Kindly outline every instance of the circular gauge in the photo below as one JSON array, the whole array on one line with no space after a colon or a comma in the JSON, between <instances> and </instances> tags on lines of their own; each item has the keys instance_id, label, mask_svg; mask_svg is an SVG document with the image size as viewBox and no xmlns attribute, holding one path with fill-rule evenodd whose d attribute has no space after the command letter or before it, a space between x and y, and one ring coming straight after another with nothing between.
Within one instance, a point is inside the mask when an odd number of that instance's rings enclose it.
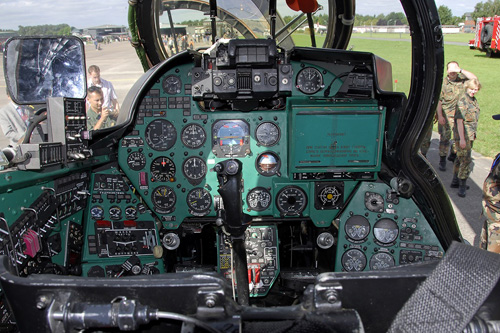
<instances>
[{"instance_id":1,"label":"circular gauge","mask_svg":"<svg viewBox=\"0 0 500 333\"><path fill-rule=\"evenodd\" d=\"M90 211L91 217L93 219L98 220L103 219L104 215L104 209L100 206L93 206Z\"/></svg>"},{"instance_id":2,"label":"circular gauge","mask_svg":"<svg viewBox=\"0 0 500 333\"><path fill-rule=\"evenodd\" d=\"M349 249L342 255L341 262L342 266L344 270L349 272L356 271L361 271L365 269L367 263L367 259L365 255L361 250L357 249Z\"/></svg>"},{"instance_id":3,"label":"circular gauge","mask_svg":"<svg viewBox=\"0 0 500 333\"><path fill-rule=\"evenodd\" d=\"M323 77L321 73L318 69L311 67L306 67L300 71L297 75L296 84L297 89L306 94L312 94L316 93L323 88Z\"/></svg>"},{"instance_id":4,"label":"circular gauge","mask_svg":"<svg viewBox=\"0 0 500 333\"><path fill-rule=\"evenodd\" d=\"M369 265L371 270L378 270L387 268L395 266L395 261L392 255L389 254L384 252L379 252L372 256L370 260Z\"/></svg>"},{"instance_id":5,"label":"circular gauge","mask_svg":"<svg viewBox=\"0 0 500 333\"><path fill-rule=\"evenodd\" d=\"M187 124L183 129L181 133L181 140L184 145L189 148L194 149L200 148L204 144L206 140L206 133L202 126L195 124Z\"/></svg>"},{"instance_id":6,"label":"circular gauge","mask_svg":"<svg viewBox=\"0 0 500 333\"><path fill-rule=\"evenodd\" d=\"M266 188L262 187L257 187L250 190L247 195L246 200L247 204L249 208L255 211L263 211L269 208L272 199L271 194Z\"/></svg>"},{"instance_id":7,"label":"circular gauge","mask_svg":"<svg viewBox=\"0 0 500 333\"><path fill-rule=\"evenodd\" d=\"M163 79L162 86L165 93L172 95L179 94L181 93L182 83L179 77L175 75L169 75Z\"/></svg>"},{"instance_id":8,"label":"circular gauge","mask_svg":"<svg viewBox=\"0 0 500 333\"><path fill-rule=\"evenodd\" d=\"M259 173L264 176L272 176L279 173L279 171L281 164L280 158L276 154L272 152L264 152L259 155L256 159L256 168Z\"/></svg>"},{"instance_id":9,"label":"circular gauge","mask_svg":"<svg viewBox=\"0 0 500 333\"><path fill-rule=\"evenodd\" d=\"M276 204L278 209L282 214L290 216L291 215L300 215L306 207L307 203L307 196L305 192L300 187L294 186L287 186L282 189L277 193Z\"/></svg>"},{"instance_id":10,"label":"circular gauge","mask_svg":"<svg viewBox=\"0 0 500 333\"><path fill-rule=\"evenodd\" d=\"M256 129L255 134L258 144L265 146L272 146L278 143L280 136L280 129L275 123L271 122L262 122Z\"/></svg>"},{"instance_id":11,"label":"circular gauge","mask_svg":"<svg viewBox=\"0 0 500 333\"><path fill-rule=\"evenodd\" d=\"M358 241L364 240L368 236L370 232L370 225L368 220L364 217L360 215L354 215L347 220L345 224L344 229L347 235L351 240Z\"/></svg>"},{"instance_id":12,"label":"circular gauge","mask_svg":"<svg viewBox=\"0 0 500 333\"><path fill-rule=\"evenodd\" d=\"M207 166L203 159L199 157L193 156L185 160L183 164L183 175L190 180L195 181L199 181L204 178L207 172Z\"/></svg>"},{"instance_id":13,"label":"circular gauge","mask_svg":"<svg viewBox=\"0 0 500 333\"><path fill-rule=\"evenodd\" d=\"M317 195L317 199L322 209L332 207L336 207L340 205L338 204L341 204L340 200L342 196L342 190L338 188L340 187L329 185L322 188Z\"/></svg>"},{"instance_id":14,"label":"circular gauge","mask_svg":"<svg viewBox=\"0 0 500 333\"><path fill-rule=\"evenodd\" d=\"M140 152L133 152L128 155L127 160L127 164L129 168L135 171L138 171L144 168L146 164L146 157Z\"/></svg>"},{"instance_id":15,"label":"circular gauge","mask_svg":"<svg viewBox=\"0 0 500 333\"><path fill-rule=\"evenodd\" d=\"M190 214L197 216L203 216L209 213L212 203L212 199L210 193L206 190L202 188L194 188L188 193L187 198L187 202Z\"/></svg>"},{"instance_id":16,"label":"circular gauge","mask_svg":"<svg viewBox=\"0 0 500 333\"><path fill-rule=\"evenodd\" d=\"M116 206L112 206L109 210L110 219L114 220L118 220L121 219L121 215L122 211L120 207Z\"/></svg>"},{"instance_id":17,"label":"circular gauge","mask_svg":"<svg viewBox=\"0 0 500 333\"><path fill-rule=\"evenodd\" d=\"M177 133L175 128L172 123L164 119L156 119L149 123L145 131L145 139L148 145L153 149L159 151L165 151L173 147L176 141Z\"/></svg>"},{"instance_id":18,"label":"circular gauge","mask_svg":"<svg viewBox=\"0 0 500 333\"><path fill-rule=\"evenodd\" d=\"M175 180L175 176L176 168L174 162L170 159L166 157L162 156L155 159L151 164L151 169L150 167L151 175L151 181L157 181L166 182Z\"/></svg>"},{"instance_id":19,"label":"circular gauge","mask_svg":"<svg viewBox=\"0 0 500 333\"><path fill-rule=\"evenodd\" d=\"M153 190L151 197L154 206L156 211L163 214L170 213L173 209L176 202L176 197L175 193L173 189L167 186L159 186Z\"/></svg>"},{"instance_id":20,"label":"circular gauge","mask_svg":"<svg viewBox=\"0 0 500 333\"><path fill-rule=\"evenodd\" d=\"M382 196L380 194L372 192L366 192L365 195L365 207L369 210L373 212L383 212L384 210L384 200Z\"/></svg>"},{"instance_id":21,"label":"circular gauge","mask_svg":"<svg viewBox=\"0 0 500 333\"><path fill-rule=\"evenodd\" d=\"M387 218L383 218L376 222L373 228L374 238L379 242L383 244L389 244L393 242L398 238L399 230L396 222L391 219Z\"/></svg>"},{"instance_id":22,"label":"circular gauge","mask_svg":"<svg viewBox=\"0 0 500 333\"><path fill-rule=\"evenodd\" d=\"M133 220L134 220L138 217L137 216L138 213L136 208L132 206L130 206L125 209L125 215L126 219Z\"/></svg>"}]
</instances>

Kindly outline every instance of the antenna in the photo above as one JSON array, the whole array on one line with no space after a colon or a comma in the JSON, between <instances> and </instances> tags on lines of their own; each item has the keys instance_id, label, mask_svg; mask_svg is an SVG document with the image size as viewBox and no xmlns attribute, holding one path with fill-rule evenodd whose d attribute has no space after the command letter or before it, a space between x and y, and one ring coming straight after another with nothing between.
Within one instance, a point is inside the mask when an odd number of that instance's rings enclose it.
<instances>
[{"instance_id":1,"label":"antenna","mask_svg":"<svg viewBox=\"0 0 500 333\"><path fill-rule=\"evenodd\" d=\"M211 21L212 39L212 44L214 44L216 40L216 27L217 7L217 1L215 0L211 0L209 1L210 7L210 17Z\"/></svg>"},{"instance_id":2,"label":"antenna","mask_svg":"<svg viewBox=\"0 0 500 333\"><path fill-rule=\"evenodd\" d=\"M269 5L270 25L270 30L271 38L274 39L275 39L276 21L276 0L269 0Z\"/></svg>"}]
</instances>

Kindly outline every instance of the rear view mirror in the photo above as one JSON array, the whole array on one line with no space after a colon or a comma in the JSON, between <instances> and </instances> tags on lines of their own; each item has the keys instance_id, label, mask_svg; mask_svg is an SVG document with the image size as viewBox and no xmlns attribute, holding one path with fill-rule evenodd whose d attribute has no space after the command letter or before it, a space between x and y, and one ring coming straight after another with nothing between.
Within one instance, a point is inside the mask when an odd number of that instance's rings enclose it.
<instances>
[{"instance_id":1,"label":"rear view mirror","mask_svg":"<svg viewBox=\"0 0 500 333\"><path fill-rule=\"evenodd\" d=\"M8 90L13 101L18 104L41 104L46 102L47 97L57 97L84 98L86 93L85 61L83 43L77 37L14 37L6 42L4 53L4 71Z\"/></svg>"}]
</instances>

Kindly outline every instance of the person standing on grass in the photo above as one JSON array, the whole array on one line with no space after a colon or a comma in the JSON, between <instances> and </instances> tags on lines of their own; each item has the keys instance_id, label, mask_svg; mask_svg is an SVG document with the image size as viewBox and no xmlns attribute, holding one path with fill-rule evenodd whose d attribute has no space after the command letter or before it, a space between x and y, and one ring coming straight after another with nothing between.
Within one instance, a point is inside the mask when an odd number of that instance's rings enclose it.
<instances>
[{"instance_id":1,"label":"person standing on grass","mask_svg":"<svg viewBox=\"0 0 500 333\"><path fill-rule=\"evenodd\" d=\"M457 151L456 158L454 163L453 176L451 187L459 189L458 195L461 197L466 197L466 182L472 170L472 159L471 154L475 138L476 140L477 126L480 110L475 94L481 89L481 85L477 79L472 79L465 82L464 86L465 90L458 101L454 119L454 129L455 146Z\"/></svg>"},{"instance_id":2,"label":"person standing on grass","mask_svg":"<svg viewBox=\"0 0 500 333\"><path fill-rule=\"evenodd\" d=\"M439 170L446 171L446 157L448 153L448 149L450 149L449 161L454 161L456 157L456 147L452 144L450 148L450 141L453 130L455 111L457 106L457 102L463 92L465 82L477 78L473 73L461 68L456 61L450 61L447 65L447 75L443 81L440 99L437 108L438 129L440 134L439 153L440 157Z\"/></svg>"}]
</instances>

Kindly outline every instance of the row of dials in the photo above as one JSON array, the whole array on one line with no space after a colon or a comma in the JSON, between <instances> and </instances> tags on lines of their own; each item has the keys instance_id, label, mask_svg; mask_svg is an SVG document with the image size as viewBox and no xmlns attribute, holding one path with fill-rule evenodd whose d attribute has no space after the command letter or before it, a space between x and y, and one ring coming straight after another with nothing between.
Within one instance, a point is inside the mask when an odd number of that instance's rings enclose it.
<instances>
[{"instance_id":1,"label":"row of dials","mask_svg":"<svg viewBox=\"0 0 500 333\"><path fill-rule=\"evenodd\" d=\"M138 209L134 206L129 206L124 209L118 206L111 206L108 211L109 217L112 220L119 220L124 219L129 220L133 220L137 219L138 213ZM100 220L104 219L105 214L105 210L102 206L96 205L90 209L91 218L95 220Z\"/></svg>"},{"instance_id":2,"label":"row of dials","mask_svg":"<svg viewBox=\"0 0 500 333\"><path fill-rule=\"evenodd\" d=\"M368 263L367 257L363 251L359 249L355 248L351 248L342 255L341 262L343 269L350 272L355 271L363 271ZM379 252L374 254L370 259L369 264L370 270L376 270L383 269L395 266L396 263L394 258L391 254L384 251Z\"/></svg>"},{"instance_id":3,"label":"row of dials","mask_svg":"<svg viewBox=\"0 0 500 333\"><path fill-rule=\"evenodd\" d=\"M165 119L155 119L148 124L145 130L145 140L149 147L157 151L166 151L170 149L175 145L177 138L177 131L174 125L169 121ZM220 143L221 146L232 146L239 143L235 139L243 138L248 135L248 124L240 120L220 120L213 124L214 137L227 141ZM190 123L183 127L181 134L181 140L184 146L190 149L197 149L201 147L205 144L207 137L205 130L201 125L194 123ZM278 125L273 122L262 122L257 127L255 131L255 135L258 145L269 147L277 144L280 138L280 130Z\"/></svg>"},{"instance_id":4,"label":"row of dials","mask_svg":"<svg viewBox=\"0 0 500 333\"><path fill-rule=\"evenodd\" d=\"M306 193L301 187L291 185L283 188L279 191L276 197L276 206L281 214L285 216L300 216L306 207L308 202ZM212 198L209 191L201 187L197 187L189 191L186 197L186 201L188 208L190 214L196 216L205 216L211 211L212 203ZM170 213L174 210L177 199L174 189L166 185L162 185L155 188L150 196L155 209L159 213L166 214ZM249 210L262 211L269 209L272 202L272 197L271 193L267 188L261 187L257 187L250 190L247 195L246 200Z\"/></svg>"},{"instance_id":5,"label":"row of dials","mask_svg":"<svg viewBox=\"0 0 500 333\"><path fill-rule=\"evenodd\" d=\"M166 182L175 182L176 165L169 157L163 156L159 156L152 161L150 167L151 181ZM202 181L206 175L208 169L205 160L197 156L192 156L185 159L182 165L182 173L191 184L196 185ZM267 176L280 175L281 160L277 154L268 150L258 155L256 161L256 170L262 175ZM135 171L139 171L144 169L147 163L146 157L141 150L132 152L127 156L127 164L129 168Z\"/></svg>"},{"instance_id":6,"label":"row of dials","mask_svg":"<svg viewBox=\"0 0 500 333\"><path fill-rule=\"evenodd\" d=\"M385 246L392 246L397 239L399 234L399 229L397 224L394 220L387 218L381 218L373 225L373 235L378 245ZM354 243L361 243L365 241L370 233L371 227L367 218L361 215L353 215L345 222L344 229L349 240Z\"/></svg>"},{"instance_id":7,"label":"row of dials","mask_svg":"<svg viewBox=\"0 0 500 333\"><path fill-rule=\"evenodd\" d=\"M306 94L313 94L317 92L324 87L323 76L321 72L317 69L313 67L305 67L298 72L296 79L296 85L298 89L302 92ZM181 93L182 85L181 79L176 75L169 75L163 79L162 83L162 87L164 92L170 95L175 95ZM223 83L219 77L214 77L214 84L217 86Z\"/></svg>"}]
</instances>

